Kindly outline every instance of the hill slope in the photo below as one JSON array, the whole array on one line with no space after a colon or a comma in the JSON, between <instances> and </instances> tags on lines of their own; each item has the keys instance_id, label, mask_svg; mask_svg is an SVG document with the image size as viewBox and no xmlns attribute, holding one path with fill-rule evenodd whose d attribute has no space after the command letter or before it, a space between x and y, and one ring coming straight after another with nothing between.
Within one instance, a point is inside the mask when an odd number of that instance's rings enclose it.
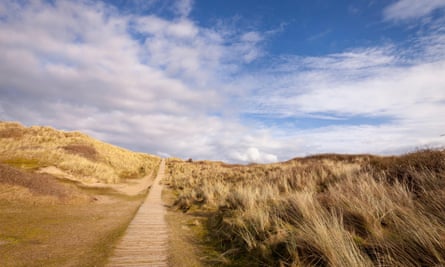
<instances>
[{"instance_id":1,"label":"hill slope","mask_svg":"<svg viewBox=\"0 0 445 267\"><path fill-rule=\"evenodd\" d=\"M103 266L112 251L114 244L124 232L144 198L160 161L158 157L140 153L136 153L96 140L82 133L58 131L48 127L25 127L17 123L7 122L0 122L0 266Z\"/></svg>"},{"instance_id":2,"label":"hill slope","mask_svg":"<svg viewBox=\"0 0 445 267\"><path fill-rule=\"evenodd\" d=\"M219 251L213 260L227 266L445 266L445 150L423 150L399 156L383 157L368 155L340 155L330 154L294 159L284 163L245 166L224 164L215 162L188 162L169 159L166 183L174 193L176 207L188 214L200 214L203 219L196 231L204 234L204 245Z\"/></svg>"},{"instance_id":3,"label":"hill slope","mask_svg":"<svg viewBox=\"0 0 445 267\"><path fill-rule=\"evenodd\" d=\"M18 123L10 122L0 122L0 162L15 167L27 170L35 171L49 166L53 166L64 172L68 173L70 178L85 183L116 183L129 178L138 178L150 173L158 164L160 159L158 157L146 154L132 152L94 139L84 134L77 132L67 132L59 131L49 127L34 126L27 128Z\"/></svg>"}]
</instances>

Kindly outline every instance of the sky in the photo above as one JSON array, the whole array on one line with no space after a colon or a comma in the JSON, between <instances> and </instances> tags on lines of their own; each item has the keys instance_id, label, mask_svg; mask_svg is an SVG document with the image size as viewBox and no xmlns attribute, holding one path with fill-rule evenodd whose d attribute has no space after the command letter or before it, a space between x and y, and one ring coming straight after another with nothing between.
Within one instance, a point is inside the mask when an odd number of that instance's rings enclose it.
<instances>
[{"instance_id":1,"label":"sky","mask_svg":"<svg viewBox=\"0 0 445 267\"><path fill-rule=\"evenodd\" d=\"M445 72L445 0L281 0L223 0L112 0L108 1L20 0L1 0L0 5L0 120L21 122L26 125L47 125L58 129L81 131L101 140L133 150L168 157L219 160L241 163L283 161L294 157L323 153L369 153L386 155L405 153L420 148L445 146Z\"/></svg>"}]
</instances>

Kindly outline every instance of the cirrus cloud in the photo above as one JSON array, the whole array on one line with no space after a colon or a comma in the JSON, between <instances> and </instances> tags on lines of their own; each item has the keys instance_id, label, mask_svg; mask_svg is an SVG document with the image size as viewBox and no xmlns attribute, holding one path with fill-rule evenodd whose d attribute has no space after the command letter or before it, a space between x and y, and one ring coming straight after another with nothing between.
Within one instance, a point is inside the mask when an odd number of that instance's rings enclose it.
<instances>
[{"instance_id":1,"label":"cirrus cloud","mask_svg":"<svg viewBox=\"0 0 445 267\"><path fill-rule=\"evenodd\" d=\"M445 6L445 0L425 0L421 1L415 0L398 0L398 1L388 6L384 11L384 15L385 19L390 20L401 20L414 19L422 17L429 14L435 10L439 9L443 9Z\"/></svg>"}]
</instances>

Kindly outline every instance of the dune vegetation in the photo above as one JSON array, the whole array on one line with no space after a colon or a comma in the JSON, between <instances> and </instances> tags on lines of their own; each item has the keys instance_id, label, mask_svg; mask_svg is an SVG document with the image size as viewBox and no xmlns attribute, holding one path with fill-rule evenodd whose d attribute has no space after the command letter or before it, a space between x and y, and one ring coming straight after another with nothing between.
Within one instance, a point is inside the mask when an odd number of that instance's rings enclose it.
<instances>
[{"instance_id":1,"label":"dune vegetation","mask_svg":"<svg viewBox=\"0 0 445 267\"><path fill-rule=\"evenodd\" d=\"M220 162L168 159L164 183L168 189L164 195L173 208L185 213L183 217L170 213L168 221L174 236L181 236L187 228L186 237L178 247L192 247L196 254L193 263L226 266L445 266L445 150L425 149L399 156L347 155L326 154L294 159L282 163L241 165L227 164ZM47 127L25 127L17 123L0 122L0 257L2 266L101 266L105 264L115 242L122 234L144 198L144 193L131 194L116 190L114 184L133 186L145 176L155 173L160 159L154 156L133 152L104 143L77 132L63 132ZM200 239L197 245L190 234ZM179 255L174 262L183 262Z\"/></svg>"},{"instance_id":2,"label":"dune vegetation","mask_svg":"<svg viewBox=\"0 0 445 267\"><path fill-rule=\"evenodd\" d=\"M0 266L103 266L112 251L114 244L124 232L146 195L148 183L153 180L160 161L158 157L140 153L136 153L101 142L79 132L63 132L47 127L39 127L35 126L27 128L17 123L0 122Z\"/></svg>"},{"instance_id":3,"label":"dune vegetation","mask_svg":"<svg viewBox=\"0 0 445 267\"><path fill-rule=\"evenodd\" d=\"M220 252L215 259L222 265L235 266L445 266L445 150L422 150L400 156L384 157L365 155L321 155L294 159L284 163L261 165L231 165L215 162L189 162L172 159L168 161L168 169L165 182L176 195L175 206L183 212L205 214L204 227L208 244Z\"/></svg>"},{"instance_id":4,"label":"dune vegetation","mask_svg":"<svg viewBox=\"0 0 445 267\"><path fill-rule=\"evenodd\" d=\"M41 169L48 166L54 166L69 174L72 179L87 183L116 183L129 178L134 178L141 177L151 172L159 163L159 158L146 154L132 152L94 139L80 132L68 132L58 131L49 127L34 126L27 128L17 123L5 122L0 122L0 163L6 164L24 169L35 170Z\"/></svg>"}]
</instances>

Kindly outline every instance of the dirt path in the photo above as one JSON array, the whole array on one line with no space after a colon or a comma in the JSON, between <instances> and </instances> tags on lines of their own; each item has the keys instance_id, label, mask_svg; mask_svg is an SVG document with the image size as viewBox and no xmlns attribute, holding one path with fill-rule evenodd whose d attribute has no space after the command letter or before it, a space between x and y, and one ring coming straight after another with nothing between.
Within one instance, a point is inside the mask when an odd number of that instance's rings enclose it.
<instances>
[{"instance_id":1,"label":"dirt path","mask_svg":"<svg viewBox=\"0 0 445 267\"><path fill-rule=\"evenodd\" d=\"M167 226L164 219L165 209L161 199L162 186L159 182L163 178L164 174L165 163L163 159L157 176L144 203L142 204L133 220L130 224L123 237L116 246L112 255L109 260L107 266L168 266L167 257L168 259L168 235Z\"/></svg>"},{"instance_id":2,"label":"dirt path","mask_svg":"<svg viewBox=\"0 0 445 267\"><path fill-rule=\"evenodd\" d=\"M96 182L98 183L85 183L81 181L77 178L70 174L54 166L48 166L50 167L45 167L39 170L39 173L45 173L53 175L57 177L65 179L76 182L80 184L84 187L91 188L110 188L116 190L117 192L125 194L130 196L134 196L143 193L152 183L152 172L144 177L137 179L128 179L120 183L114 184L107 184Z\"/></svg>"}]
</instances>

